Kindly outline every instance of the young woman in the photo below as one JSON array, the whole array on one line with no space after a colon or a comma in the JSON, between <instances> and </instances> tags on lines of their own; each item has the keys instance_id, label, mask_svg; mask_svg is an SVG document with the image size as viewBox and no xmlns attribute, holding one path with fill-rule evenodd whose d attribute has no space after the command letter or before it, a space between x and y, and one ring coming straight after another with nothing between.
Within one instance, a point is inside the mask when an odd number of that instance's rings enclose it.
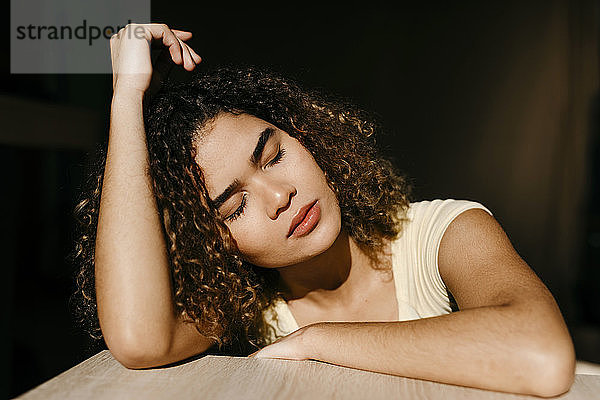
<instances>
[{"instance_id":1,"label":"young woman","mask_svg":"<svg viewBox=\"0 0 600 400\"><path fill-rule=\"evenodd\" d=\"M154 41L167 46L173 62L192 72L201 59L185 42L192 34L159 24L130 25L111 38L113 93L108 147L102 158L92 193L76 207L83 228L75 256L81 265L78 281L81 310L97 337L102 337L115 358L131 369L165 365L208 351L215 345L230 352L258 357L318 360L354 368L494 390L551 396L567 391L574 380L575 350L557 305L545 286L515 251L500 226L484 206L473 201L443 200L410 202L409 184L374 148L373 135L378 128L365 113L348 104L302 88L289 80L251 68L223 68L210 72L195 72L187 83L165 85L150 101L144 100L153 73L148 45Z\"/></svg>"}]
</instances>

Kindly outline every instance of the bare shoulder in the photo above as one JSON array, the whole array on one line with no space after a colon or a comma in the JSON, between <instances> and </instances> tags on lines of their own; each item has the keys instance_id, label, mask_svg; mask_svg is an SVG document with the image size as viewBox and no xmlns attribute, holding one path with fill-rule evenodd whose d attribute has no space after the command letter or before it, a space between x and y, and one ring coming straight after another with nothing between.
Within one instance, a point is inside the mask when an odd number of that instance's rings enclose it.
<instances>
[{"instance_id":1,"label":"bare shoulder","mask_svg":"<svg viewBox=\"0 0 600 400\"><path fill-rule=\"evenodd\" d=\"M550 293L532 270L516 251L503 229L495 218L482 209L469 209L457 216L447 228L441 240L438 256L438 266L441 277L455 298L461 309L480 306L508 304L519 299L551 299Z\"/></svg>"}]
</instances>

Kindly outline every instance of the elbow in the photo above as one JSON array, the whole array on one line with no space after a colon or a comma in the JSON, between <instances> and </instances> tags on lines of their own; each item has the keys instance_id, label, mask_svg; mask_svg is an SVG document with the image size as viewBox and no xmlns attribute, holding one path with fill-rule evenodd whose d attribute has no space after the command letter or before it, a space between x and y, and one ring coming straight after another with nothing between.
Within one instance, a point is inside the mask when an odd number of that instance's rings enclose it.
<instances>
[{"instance_id":1,"label":"elbow","mask_svg":"<svg viewBox=\"0 0 600 400\"><path fill-rule=\"evenodd\" d=\"M538 352L538 353L531 358L535 360L531 365L530 394L542 397L554 397L566 393L571 387L575 378L575 368L576 362L574 348L570 338L562 343Z\"/></svg>"},{"instance_id":2,"label":"elbow","mask_svg":"<svg viewBox=\"0 0 600 400\"><path fill-rule=\"evenodd\" d=\"M157 367L168 363L168 356L169 346L167 340L154 339L146 337L142 335L125 334L119 335L106 335L105 340L108 348L115 359L125 367L129 369L141 369Z\"/></svg>"},{"instance_id":3,"label":"elbow","mask_svg":"<svg viewBox=\"0 0 600 400\"><path fill-rule=\"evenodd\" d=\"M158 367L166 363L164 363L159 361L161 357L158 357L151 352L144 349L137 350L127 350L123 351L121 350L115 351L109 348L114 358L125 367L129 369L142 369Z\"/></svg>"}]
</instances>

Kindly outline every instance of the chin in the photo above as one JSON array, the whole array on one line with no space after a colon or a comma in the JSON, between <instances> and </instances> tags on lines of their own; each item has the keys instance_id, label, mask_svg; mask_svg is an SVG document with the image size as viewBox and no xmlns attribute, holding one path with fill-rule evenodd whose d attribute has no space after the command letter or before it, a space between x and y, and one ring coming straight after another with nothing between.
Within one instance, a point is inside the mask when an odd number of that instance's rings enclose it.
<instances>
[{"instance_id":1,"label":"chin","mask_svg":"<svg viewBox=\"0 0 600 400\"><path fill-rule=\"evenodd\" d=\"M258 260L255 262L246 260L252 264L264 268L272 269L273 268L280 268L305 262L327 251L334 243L338 237L341 231L341 223L329 225L318 226L314 231L302 238L303 240L296 242L295 246L287 251L281 258L266 260Z\"/></svg>"},{"instance_id":2,"label":"chin","mask_svg":"<svg viewBox=\"0 0 600 400\"><path fill-rule=\"evenodd\" d=\"M305 238L309 239L306 244L310 253L307 256L308 259L322 254L330 248L338 238L341 231L341 221L338 219L335 223L323 224Z\"/></svg>"},{"instance_id":3,"label":"chin","mask_svg":"<svg viewBox=\"0 0 600 400\"><path fill-rule=\"evenodd\" d=\"M283 243L279 249L272 248L264 254L267 257L250 257L244 256L244 260L258 267L271 269L284 267L304 262L309 260L327 251L335 242L338 238L341 232L341 215L338 210L338 214L332 213L333 218L321 220L318 226L310 233L293 241L286 239L287 245ZM281 249L278 255L277 250Z\"/></svg>"}]
</instances>

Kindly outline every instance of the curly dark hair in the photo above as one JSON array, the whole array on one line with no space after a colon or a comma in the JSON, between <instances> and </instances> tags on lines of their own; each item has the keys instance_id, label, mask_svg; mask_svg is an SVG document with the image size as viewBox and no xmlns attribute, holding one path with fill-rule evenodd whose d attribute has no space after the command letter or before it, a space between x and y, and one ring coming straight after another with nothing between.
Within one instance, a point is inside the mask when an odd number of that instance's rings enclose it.
<instances>
[{"instance_id":1,"label":"curly dark hair","mask_svg":"<svg viewBox=\"0 0 600 400\"><path fill-rule=\"evenodd\" d=\"M211 70L194 71L189 81L176 83L168 80L151 100L144 103L144 118L149 156L149 173L163 223L164 235L169 253L174 302L177 311L203 335L216 341L219 349L228 349L231 354L247 354L266 345L265 338L270 327L261 314L286 292L278 285L278 270L258 267L244 262L227 226L210 202L201 169L195 161L194 143L198 133L221 113L247 113L269 122L298 140L311 153L322 170L340 205L343 229L369 254L378 255L386 242L400 235L410 200L410 185L406 177L397 172L390 161L382 157L376 149L374 136L381 128L372 116L348 101L332 97L316 90L305 90L291 80L255 67L222 67ZM91 186L75 208L78 231L72 258L77 268L75 302L79 319L94 338L102 338L97 316L94 276L94 249L106 150L101 150L93 172L90 177Z\"/></svg>"}]
</instances>

